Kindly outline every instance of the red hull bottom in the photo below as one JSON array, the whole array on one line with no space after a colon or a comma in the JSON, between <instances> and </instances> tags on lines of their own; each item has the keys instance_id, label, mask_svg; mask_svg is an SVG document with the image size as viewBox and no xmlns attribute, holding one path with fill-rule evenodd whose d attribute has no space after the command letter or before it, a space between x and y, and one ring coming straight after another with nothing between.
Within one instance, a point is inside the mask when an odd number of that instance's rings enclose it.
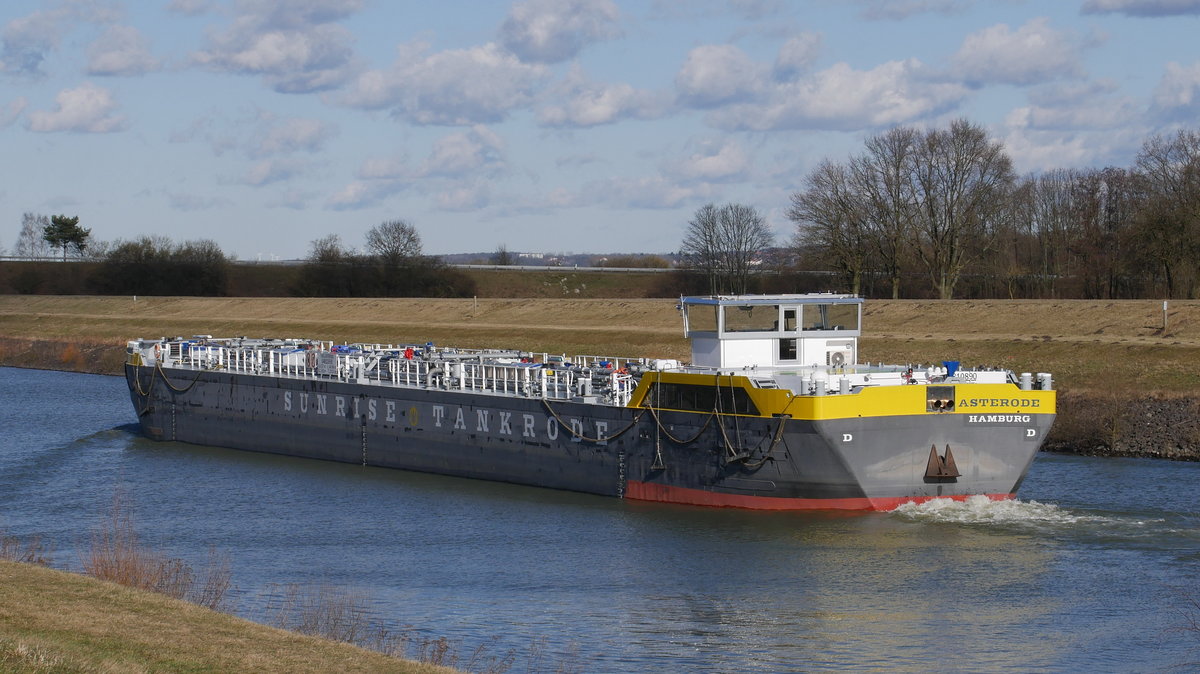
<instances>
[{"instance_id":1,"label":"red hull bottom","mask_svg":"<svg viewBox=\"0 0 1200 674\"><path fill-rule=\"evenodd\" d=\"M965 501L973 495L929 496L875 498L842 498L820 499L783 498L717 493L704 490L633 481L628 481L624 497L628 499L717 507L728 507L763 510L862 510L889 511L905 503L922 503L939 498L946 498L958 501ZM1015 494L987 494L988 499L1005 500L1015 498Z\"/></svg>"}]
</instances>

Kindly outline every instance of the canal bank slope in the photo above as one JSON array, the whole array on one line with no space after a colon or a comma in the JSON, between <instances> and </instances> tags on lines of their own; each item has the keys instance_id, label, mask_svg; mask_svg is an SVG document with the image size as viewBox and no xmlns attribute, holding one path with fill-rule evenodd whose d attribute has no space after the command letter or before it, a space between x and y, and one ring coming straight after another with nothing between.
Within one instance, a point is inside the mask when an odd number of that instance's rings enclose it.
<instances>
[{"instance_id":1,"label":"canal bank slope","mask_svg":"<svg viewBox=\"0 0 1200 674\"><path fill-rule=\"evenodd\" d=\"M1001 367L1020 372L1052 372L1060 390L1059 417L1046 449L1100 455L1141 456L1200 460L1200 382L1193 369L1200 360L1200 301L1172 301L1164 320L1162 301L1002 300L871 300L865 306L860 358L874 362L926 364L943 360ZM0 295L0 365L119 374L126 339L190 334L309 337L339 341L439 343L465 347L511 347L553 353L690 358L673 301L645 299L524 299L155 298Z\"/></svg>"},{"instance_id":2,"label":"canal bank slope","mask_svg":"<svg viewBox=\"0 0 1200 674\"><path fill-rule=\"evenodd\" d=\"M0 670L24 672L150 672L154 671L323 673L328 672L391 672L411 674L447 674L457 670L403 660L340 643L272 628L162 595L45 567L0 560Z\"/></svg>"}]
</instances>

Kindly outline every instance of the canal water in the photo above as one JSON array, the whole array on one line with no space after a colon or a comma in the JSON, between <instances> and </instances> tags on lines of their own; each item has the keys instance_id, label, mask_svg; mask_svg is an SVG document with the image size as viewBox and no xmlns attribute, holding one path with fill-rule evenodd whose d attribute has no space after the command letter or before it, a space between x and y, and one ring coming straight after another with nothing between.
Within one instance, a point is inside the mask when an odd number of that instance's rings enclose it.
<instances>
[{"instance_id":1,"label":"canal water","mask_svg":"<svg viewBox=\"0 0 1200 674\"><path fill-rule=\"evenodd\" d=\"M492 653L518 652L513 671L571 669L590 672L770 672L835 670L1050 671L1191 671L1200 663L1200 594L1200 464L1041 455L1014 502L931 503L887 513L767 513L651 504L484 482L145 440L139 436L123 379L114 377L0 368L0 529L21 538L39 536L52 545L54 566L77 570L90 532L108 516L118 492L143 542L202 569L211 547L230 556L234 612L259 621L281 586L334 587L369 599L371 613L387 626L410 626L425 638L447 637L464 662L482 644ZM541 664L523 659L539 643Z\"/></svg>"}]
</instances>

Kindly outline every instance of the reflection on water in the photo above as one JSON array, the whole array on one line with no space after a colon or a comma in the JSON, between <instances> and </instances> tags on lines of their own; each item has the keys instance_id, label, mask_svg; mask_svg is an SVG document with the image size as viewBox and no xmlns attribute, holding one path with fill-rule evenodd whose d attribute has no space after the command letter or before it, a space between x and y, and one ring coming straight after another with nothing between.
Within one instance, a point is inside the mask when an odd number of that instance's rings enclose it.
<instances>
[{"instance_id":1,"label":"reflection on water","mask_svg":"<svg viewBox=\"0 0 1200 674\"><path fill-rule=\"evenodd\" d=\"M464 652L497 635L500 647L526 651L531 640L546 638L550 663L575 648L586 671L794 671L852 669L983 671L1010 670L1162 670L1195 660L1196 636L1180 630L1181 588L1195 588L1200 544L1196 499L1200 465L1040 456L1017 501L935 501L886 513L765 513L649 504L539 489L144 440L129 427L133 414L121 379L0 369L0 526L17 535L40 535L54 543L57 563L78 568L76 548L107 511L117 489L128 497L144 540L201 566L210 545L231 553L239 613L260 619L271 588L288 583L326 583L362 591L382 619L456 640Z\"/></svg>"}]
</instances>

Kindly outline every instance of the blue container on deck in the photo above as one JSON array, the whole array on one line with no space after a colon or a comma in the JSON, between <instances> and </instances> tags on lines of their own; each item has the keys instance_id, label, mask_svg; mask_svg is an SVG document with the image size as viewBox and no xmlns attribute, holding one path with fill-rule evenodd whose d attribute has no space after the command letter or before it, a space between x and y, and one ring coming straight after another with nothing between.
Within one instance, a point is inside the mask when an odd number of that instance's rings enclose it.
<instances>
[{"instance_id":1,"label":"blue container on deck","mask_svg":"<svg viewBox=\"0 0 1200 674\"><path fill-rule=\"evenodd\" d=\"M954 376L956 372L960 365L960 361L942 361L944 366L947 371L947 376Z\"/></svg>"}]
</instances>

